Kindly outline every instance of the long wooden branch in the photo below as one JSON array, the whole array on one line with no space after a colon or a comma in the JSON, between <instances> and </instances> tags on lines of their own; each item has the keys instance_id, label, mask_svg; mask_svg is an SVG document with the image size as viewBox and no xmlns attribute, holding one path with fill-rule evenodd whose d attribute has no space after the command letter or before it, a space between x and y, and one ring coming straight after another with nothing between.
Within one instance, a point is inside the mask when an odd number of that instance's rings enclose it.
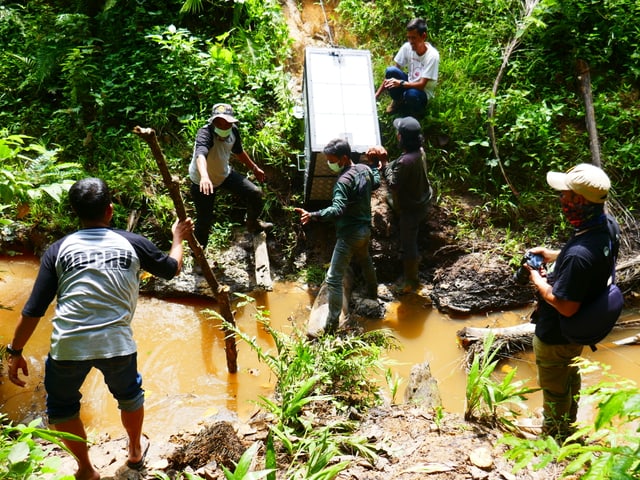
<instances>
[{"instance_id":1,"label":"long wooden branch","mask_svg":"<svg viewBox=\"0 0 640 480\"><path fill-rule=\"evenodd\" d=\"M503 76L508 66L510 58L513 53L518 47L528 24L527 25L526 19L531 16L540 0L522 0L523 14L523 20L518 23L516 34L507 45L504 51L501 66L494 81L492 89L492 97L488 112L488 131L493 151L501 171L503 177L514 195L518 197L519 193L508 177L499 153L495 130L495 110L496 106L498 89Z\"/></svg>"},{"instance_id":2,"label":"long wooden branch","mask_svg":"<svg viewBox=\"0 0 640 480\"><path fill-rule=\"evenodd\" d=\"M163 154L157 140L154 129L135 126L133 132L142 138L149 146L161 172L165 184L173 201L178 219L183 220L187 218L186 211L180 191L179 183L173 179L169 171ZM196 238L191 233L187 239L196 261L201 268L204 276L215 295L220 307L220 313L224 320L235 327L235 321L231 307L228 288L218 282L206 259L204 252ZM234 332L228 328L222 327L225 334L225 349L228 369L229 373L237 373L237 352Z\"/></svg>"}]
</instances>

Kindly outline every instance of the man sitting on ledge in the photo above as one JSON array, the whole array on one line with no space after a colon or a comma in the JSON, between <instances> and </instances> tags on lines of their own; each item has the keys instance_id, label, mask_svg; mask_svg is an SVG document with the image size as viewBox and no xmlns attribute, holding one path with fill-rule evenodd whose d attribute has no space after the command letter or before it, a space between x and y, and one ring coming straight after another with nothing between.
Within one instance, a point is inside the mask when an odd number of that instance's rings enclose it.
<instances>
[{"instance_id":1,"label":"man sitting on ledge","mask_svg":"<svg viewBox=\"0 0 640 480\"><path fill-rule=\"evenodd\" d=\"M407 25L407 42L403 44L394 58L395 65L387 67L385 74L385 79L376 92L375 96L377 101L384 91L388 91L392 99L391 103L385 111L390 114L398 114L420 118L424 113L428 101L434 97L434 91L437 84L439 65L439 53L427 40L427 26L424 19L417 18L410 21ZM408 72L403 71L406 67Z\"/></svg>"}]
</instances>

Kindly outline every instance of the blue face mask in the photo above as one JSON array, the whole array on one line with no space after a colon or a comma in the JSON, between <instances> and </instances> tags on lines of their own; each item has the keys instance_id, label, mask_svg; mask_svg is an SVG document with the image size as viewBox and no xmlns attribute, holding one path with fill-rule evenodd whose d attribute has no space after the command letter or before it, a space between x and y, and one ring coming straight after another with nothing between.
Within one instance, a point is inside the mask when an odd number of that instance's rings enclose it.
<instances>
[{"instance_id":1,"label":"blue face mask","mask_svg":"<svg viewBox=\"0 0 640 480\"><path fill-rule=\"evenodd\" d=\"M332 172L337 173L341 171L342 167L337 163L332 163L327 161L327 164L329 168Z\"/></svg>"},{"instance_id":2,"label":"blue face mask","mask_svg":"<svg viewBox=\"0 0 640 480\"><path fill-rule=\"evenodd\" d=\"M217 127L214 127L214 132L219 136L223 138L227 138L231 133L232 132L232 128L229 128L225 130L221 129Z\"/></svg>"}]
</instances>

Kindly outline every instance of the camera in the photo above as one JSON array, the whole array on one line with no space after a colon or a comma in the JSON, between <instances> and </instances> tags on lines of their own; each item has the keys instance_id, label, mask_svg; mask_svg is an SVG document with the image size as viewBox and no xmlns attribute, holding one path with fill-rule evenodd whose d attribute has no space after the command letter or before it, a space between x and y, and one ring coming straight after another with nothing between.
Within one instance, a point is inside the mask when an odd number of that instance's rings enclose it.
<instances>
[{"instance_id":1,"label":"camera","mask_svg":"<svg viewBox=\"0 0 640 480\"><path fill-rule=\"evenodd\" d=\"M513 278L515 282L521 285L525 285L528 283L530 276L528 269L523 265L527 265L533 269L538 270L544 263L543 256L538 254L534 254L530 252L526 252L523 257L521 265L515 273Z\"/></svg>"}]
</instances>

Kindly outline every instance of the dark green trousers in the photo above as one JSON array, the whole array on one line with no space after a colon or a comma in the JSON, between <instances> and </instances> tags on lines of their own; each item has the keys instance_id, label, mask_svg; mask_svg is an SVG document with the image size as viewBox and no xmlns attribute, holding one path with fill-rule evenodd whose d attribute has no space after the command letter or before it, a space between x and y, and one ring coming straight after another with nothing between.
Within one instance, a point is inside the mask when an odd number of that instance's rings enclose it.
<instances>
[{"instance_id":1,"label":"dark green trousers","mask_svg":"<svg viewBox=\"0 0 640 480\"><path fill-rule=\"evenodd\" d=\"M571 434L573 430L572 424L576 421L578 406L578 396L581 386L581 377L577 367L571 365L574 358L581 355L584 346L575 344L553 345L545 343L536 336L534 336L533 344L538 372L538 381L543 393L543 414L544 418L543 431L547 434L562 440Z\"/></svg>"}]
</instances>

